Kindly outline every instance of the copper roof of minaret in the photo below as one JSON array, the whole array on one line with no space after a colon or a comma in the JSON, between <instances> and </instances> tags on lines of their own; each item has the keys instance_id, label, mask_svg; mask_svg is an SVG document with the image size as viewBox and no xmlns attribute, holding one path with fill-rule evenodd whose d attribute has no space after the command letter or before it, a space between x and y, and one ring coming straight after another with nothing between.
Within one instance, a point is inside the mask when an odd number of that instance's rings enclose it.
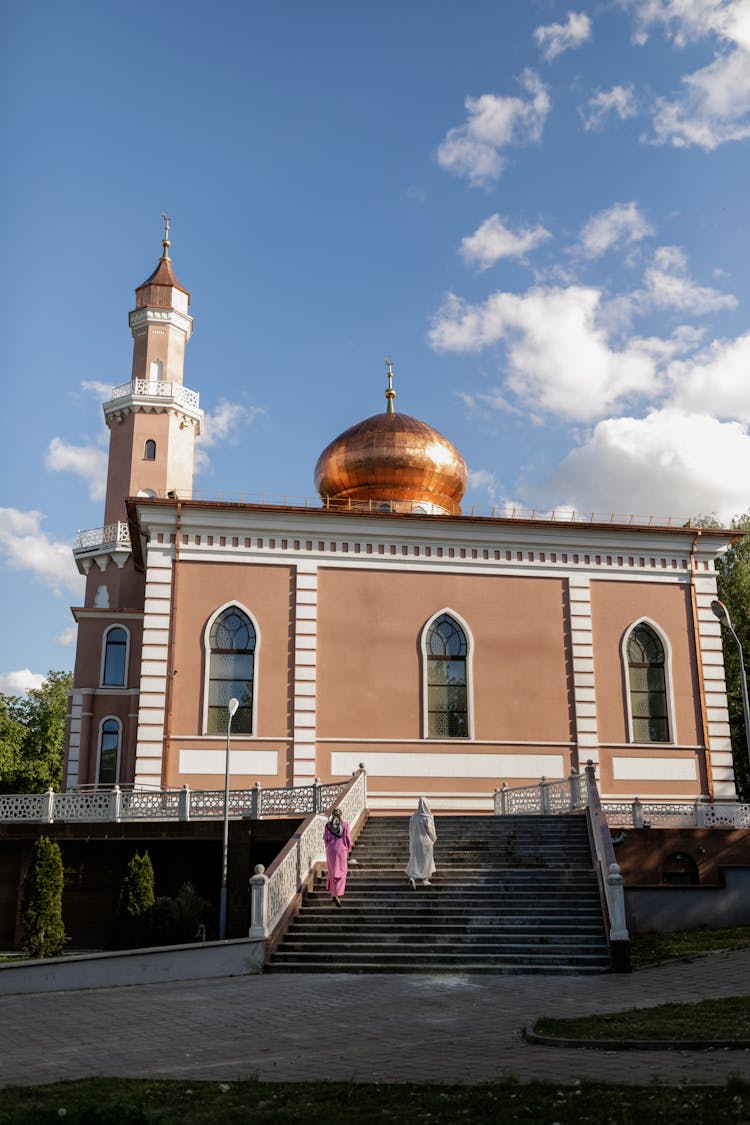
<instances>
[{"instance_id":1,"label":"copper roof of minaret","mask_svg":"<svg viewBox=\"0 0 750 1125\"><path fill-rule=\"evenodd\" d=\"M163 216L165 224L164 238L162 242L163 252L156 268L146 281L136 288L136 307L154 306L171 307L172 302L166 290L175 288L186 294L189 300L190 294L179 282L174 273L169 255L170 242L169 238L170 220L166 213Z\"/></svg>"}]
</instances>

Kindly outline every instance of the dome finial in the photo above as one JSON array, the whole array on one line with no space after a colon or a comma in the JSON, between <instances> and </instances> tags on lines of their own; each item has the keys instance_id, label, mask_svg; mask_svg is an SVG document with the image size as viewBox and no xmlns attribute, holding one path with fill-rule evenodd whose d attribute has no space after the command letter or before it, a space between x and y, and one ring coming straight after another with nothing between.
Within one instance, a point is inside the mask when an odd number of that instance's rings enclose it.
<instances>
[{"instance_id":1,"label":"dome finial","mask_svg":"<svg viewBox=\"0 0 750 1125\"><path fill-rule=\"evenodd\" d=\"M162 244L163 248L162 258L166 260L170 260L169 253L170 242L169 237L170 224L171 220L167 213L163 212L162 216L165 224L164 237Z\"/></svg>"},{"instance_id":2,"label":"dome finial","mask_svg":"<svg viewBox=\"0 0 750 1125\"><path fill-rule=\"evenodd\" d=\"M397 395L393 387L393 364L389 357L385 357L384 361L387 367L388 387L385 392L385 396L387 400L387 404L386 413L391 414L395 413L394 405L393 401Z\"/></svg>"}]
</instances>

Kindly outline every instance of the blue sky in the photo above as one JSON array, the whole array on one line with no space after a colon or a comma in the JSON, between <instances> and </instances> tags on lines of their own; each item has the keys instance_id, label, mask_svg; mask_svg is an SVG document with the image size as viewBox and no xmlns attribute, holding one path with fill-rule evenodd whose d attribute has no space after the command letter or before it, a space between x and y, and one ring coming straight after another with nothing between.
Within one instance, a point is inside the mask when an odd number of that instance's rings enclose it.
<instances>
[{"instance_id":1,"label":"blue sky","mask_svg":"<svg viewBox=\"0 0 750 1125\"><path fill-rule=\"evenodd\" d=\"M316 456L339 431L385 407L385 355L393 357L398 409L430 422L460 447L472 473L466 506L683 517L712 512L724 521L750 508L750 223L747 200L750 129L750 2L746 0L602 0L590 3L431 0L224 2L1 2L0 42L1 151L2 449L0 508L1 690L18 692L38 683L48 668L72 668L75 641L69 605L81 603L82 585L70 554L75 531L101 525L107 437L100 406L110 387L129 380L132 349L126 314L160 254L162 210L172 215L172 260L196 318L184 376L208 414L196 485L207 493L312 496Z\"/></svg>"}]
</instances>

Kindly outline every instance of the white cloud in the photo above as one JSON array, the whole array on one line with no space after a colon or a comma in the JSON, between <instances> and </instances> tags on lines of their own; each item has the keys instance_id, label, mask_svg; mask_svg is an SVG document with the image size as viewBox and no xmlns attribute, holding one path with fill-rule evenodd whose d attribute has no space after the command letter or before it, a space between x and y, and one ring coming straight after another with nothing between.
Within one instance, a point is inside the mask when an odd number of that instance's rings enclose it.
<instances>
[{"instance_id":1,"label":"white cloud","mask_svg":"<svg viewBox=\"0 0 750 1125\"><path fill-rule=\"evenodd\" d=\"M655 143L669 143L676 147L696 145L710 151L726 142L739 140L750 137L750 52L739 48L719 57L709 65L682 78L684 89L682 96L673 100L657 99L653 122Z\"/></svg>"},{"instance_id":2,"label":"white cloud","mask_svg":"<svg viewBox=\"0 0 750 1125\"><path fill-rule=\"evenodd\" d=\"M69 544L53 540L41 530L43 515L37 511L23 511L12 508L0 508L0 554L6 565L13 569L29 571L35 578L58 594L67 591L80 596L84 580L78 573Z\"/></svg>"},{"instance_id":3,"label":"white cloud","mask_svg":"<svg viewBox=\"0 0 750 1125\"><path fill-rule=\"evenodd\" d=\"M220 444L234 445L238 442L243 431L259 417L265 414L264 408L257 406L247 406L221 398L213 412L206 412L204 427L200 436L197 440L195 456L195 472L205 471L211 463L207 450Z\"/></svg>"},{"instance_id":4,"label":"white cloud","mask_svg":"<svg viewBox=\"0 0 750 1125\"><path fill-rule=\"evenodd\" d=\"M62 647L66 647L75 644L77 637L77 625L74 624L64 629L54 637L54 642Z\"/></svg>"},{"instance_id":5,"label":"white cloud","mask_svg":"<svg viewBox=\"0 0 750 1125\"><path fill-rule=\"evenodd\" d=\"M597 213L590 218L582 229L579 240L579 249L589 259L598 258L614 246L621 245L632 245L655 232L641 213L635 200L625 203L615 203L609 208Z\"/></svg>"},{"instance_id":6,"label":"white cloud","mask_svg":"<svg viewBox=\"0 0 750 1125\"><path fill-rule=\"evenodd\" d=\"M713 37L719 41L716 56L710 64L683 77L681 92L674 97L656 99L653 112L654 142L679 147L695 145L710 151L721 144L750 137L750 3L746 0L623 0L636 15L636 42L645 42L652 27L659 24L675 45L681 47L692 41Z\"/></svg>"},{"instance_id":7,"label":"white cloud","mask_svg":"<svg viewBox=\"0 0 750 1125\"><path fill-rule=\"evenodd\" d=\"M712 288L699 286L688 276L686 256L681 248L674 246L664 246L656 250L653 264L646 269L644 275L644 290L637 296L644 306L653 308L672 309L697 315L702 315L725 308L735 308L739 302L732 294L724 294Z\"/></svg>"},{"instance_id":8,"label":"white cloud","mask_svg":"<svg viewBox=\"0 0 750 1125\"><path fill-rule=\"evenodd\" d=\"M515 258L524 259L527 254L552 236L541 224L530 227L520 227L515 231L511 230L501 215L495 213L483 222L472 235L465 237L462 241L460 251L462 257L467 264L476 264L480 270L485 270L503 258Z\"/></svg>"},{"instance_id":9,"label":"white cloud","mask_svg":"<svg viewBox=\"0 0 750 1125\"><path fill-rule=\"evenodd\" d=\"M712 513L725 522L748 508L748 480L750 476L750 439L744 427L737 422L723 423L705 413L689 413L673 407L652 411L643 419L628 417L607 419L597 425L585 444L569 453L545 483L542 491L554 501L561 497L578 512L589 513L684 518Z\"/></svg>"},{"instance_id":10,"label":"white cloud","mask_svg":"<svg viewBox=\"0 0 750 1125\"><path fill-rule=\"evenodd\" d=\"M747 376L750 369L750 332L729 341L716 341L702 353L685 360L676 360L670 365L668 373L673 385L671 400L675 405L687 411L702 412L710 410L711 414L723 419L750 422L750 381ZM742 510L750 505L750 487L746 479L744 485L748 498Z\"/></svg>"},{"instance_id":11,"label":"white cloud","mask_svg":"<svg viewBox=\"0 0 750 1125\"><path fill-rule=\"evenodd\" d=\"M468 487L472 490L486 493L490 501L494 503L497 497L498 487L498 482L496 474L492 471L485 469L474 470L468 469Z\"/></svg>"},{"instance_id":12,"label":"white cloud","mask_svg":"<svg viewBox=\"0 0 750 1125\"><path fill-rule=\"evenodd\" d=\"M80 385L83 392L96 398L100 401L107 401L111 398L112 384L98 381L82 381Z\"/></svg>"},{"instance_id":13,"label":"white cloud","mask_svg":"<svg viewBox=\"0 0 750 1125\"><path fill-rule=\"evenodd\" d=\"M105 497L107 474L107 453L97 446L75 446L67 444L55 436L49 444L44 464L49 470L57 472L71 472L79 476L87 482L90 500L101 500Z\"/></svg>"},{"instance_id":14,"label":"white cloud","mask_svg":"<svg viewBox=\"0 0 750 1125\"><path fill-rule=\"evenodd\" d=\"M614 113L622 120L635 116L638 111L637 103L632 84L613 86L609 91L601 91L589 98L584 107L579 109L586 131L602 129L609 114Z\"/></svg>"},{"instance_id":15,"label":"white cloud","mask_svg":"<svg viewBox=\"0 0 750 1125\"><path fill-rule=\"evenodd\" d=\"M571 286L567 288L531 288L524 296L497 291L481 304L472 305L451 294L433 320L428 341L436 351L473 352L502 341L506 349L508 370L505 387L528 406L569 418L592 419L614 409L618 402L658 391L656 349L648 340L631 339L621 350L614 347L601 320L601 292L593 287Z\"/></svg>"},{"instance_id":16,"label":"white cloud","mask_svg":"<svg viewBox=\"0 0 750 1125\"><path fill-rule=\"evenodd\" d=\"M591 22L588 16L583 12L577 13L570 11L567 15L567 23L556 23L539 27L534 30L534 40L547 61L551 61L556 57L567 50L580 47L591 38Z\"/></svg>"},{"instance_id":17,"label":"white cloud","mask_svg":"<svg viewBox=\"0 0 750 1125\"><path fill-rule=\"evenodd\" d=\"M437 149L436 158L441 167L468 179L472 186L488 185L500 178L505 164L499 151L509 145L525 145L539 140L551 105L546 87L532 70L526 69L518 79L529 98L507 97L485 94L477 98L469 97L464 102L469 115L463 125L450 129Z\"/></svg>"},{"instance_id":18,"label":"white cloud","mask_svg":"<svg viewBox=\"0 0 750 1125\"><path fill-rule=\"evenodd\" d=\"M0 692L9 695L19 696L27 693L31 690L40 688L45 681L46 676L32 672L28 669L21 669L0 675Z\"/></svg>"}]
</instances>

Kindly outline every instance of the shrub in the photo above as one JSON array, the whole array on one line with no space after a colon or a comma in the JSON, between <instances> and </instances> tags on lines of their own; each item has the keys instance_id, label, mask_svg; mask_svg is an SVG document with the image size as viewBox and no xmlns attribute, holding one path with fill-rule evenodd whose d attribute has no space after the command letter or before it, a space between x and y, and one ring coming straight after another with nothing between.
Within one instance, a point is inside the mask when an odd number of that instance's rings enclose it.
<instances>
[{"instance_id":1,"label":"shrub","mask_svg":"<svg viewBox=\"0 0 750 1125\"><path fill-rule=\"evenodd\" d=\"M22 907L23 942L25 951L38 958L58 956L68 939L65 933L62 917L63 866L59 845L46 837L40 837L33 847L30 865L24 881Z\"/></svg>"},{"instance_id":2,"label":"shrub","mask_svg":"<svg viewBox=\"0 0 750 1125\"><path fill-rule=\"evenodd\" d=\"M186 882L180 888L175 897L160 897L156 899L150 915L150 937L154 944L180 944L196 941L200 925L205 923L211 909L211 904L198 896L190 882Z\"/></svg>"},{"instance_id":3,"label":"shrub","mask_svg":"<svg viewBox=\"0 0 750 1125\"><path fill-rule=\"evenodd\" d=\"M116 944L123 946L141 945L149 925L150 913L155 903L153 866L147 850L142 857L137 851L128 865L121 888L118 907L118 928Z\"/></svg>"}]
</instances>

